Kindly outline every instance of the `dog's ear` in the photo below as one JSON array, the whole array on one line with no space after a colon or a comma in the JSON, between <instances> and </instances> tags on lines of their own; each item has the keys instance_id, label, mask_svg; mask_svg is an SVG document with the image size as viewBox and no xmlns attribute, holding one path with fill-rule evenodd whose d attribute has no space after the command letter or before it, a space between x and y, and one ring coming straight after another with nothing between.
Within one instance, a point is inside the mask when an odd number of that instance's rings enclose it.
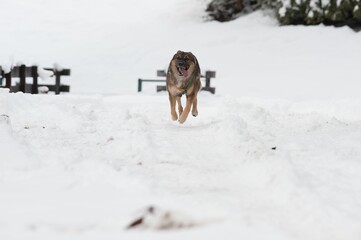
<instances>
[{"instance_id":1,"label":"dog's ear","mask_svg":"<svg viewBox=\"0 0 361 240\"><path fill-rule=\"evenodd\" d=\"M197 59L196 56L191 53L194 60L195 65L196 63L197 70L196 68L197 74L198 74L202 73L201 72L199 64Z\"/></svg>"},{"instance_id":2,"label":"dog's ear","mask_svg":"<svg viewBox=\"0 0 361 240\"><path fill-rule=\"evenodd\" d=\"M189 55L193 58L194 62L197 62L197 60L195 56L192 52L188 52L187 54Z\"/></svg>"},{"instance_id":3,"label":"dog's ear","mask_svg":"<svg viewBox=\"0 0 361 240\"><path fill-rule=\"evenodd\" d=\"M173 59L175 59L180 55L181 51L176 51L178 52L174 54Z\"/></svg>"},{"instance_id":4,"label":"dog's ear","mask_svg":"<svg viewBox=\"0 0 361 240\"><path fill-rule=\"evenodd\" d=\"M180 50L178 50L177 53L178 54L182 53L182 51Z\"/></svg>"},{"instance_id":5,"label":"dog's ear","mask_svg":"<svg viewBox=\"0 0 361 240\"><path fill-rule=\"evenodd\" d=\"M197 60L195 56L192 52L188 52L188 54L192 57L194 62L195 62L196 64Z\"/></svg>"}]
</instances>

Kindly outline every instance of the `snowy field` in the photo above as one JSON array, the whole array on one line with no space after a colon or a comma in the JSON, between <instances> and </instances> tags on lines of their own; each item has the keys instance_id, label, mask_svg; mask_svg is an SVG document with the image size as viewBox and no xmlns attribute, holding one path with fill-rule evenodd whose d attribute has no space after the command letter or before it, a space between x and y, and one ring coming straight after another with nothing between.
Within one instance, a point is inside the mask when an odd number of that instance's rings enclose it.
<instances>
[{"instance_id":1,"label":"snowy field","mask_svg":"<svg viewBox=\"0 0 361 240\"><path fill-rule=\"evenodd\" d=\"M138 1L134 2L109 0L98 1L42 0L11 0L3 3L0 18L0 65L23 63L49 67L55 62L72 69L72 75L66 82L71 85L71 93L58 96L46 95L11 94L0 88L0 240L31 239L37 240L60 239L250 239L255 240L276 239L361 240L361 107L359 66L361 62L361 35L347 28L315 27L278 27L276 21L269 16L258 12L229 23L203 22L202 13L207 1L198 0ZM145 85L145 93L136 93L138 77L151 78L155 76L155 70L165 68L173 54L179 49L194 52L204 70L217 70L217 78L211 81L216 88L216 96L203 91L199 97L199 117L190 117L183 126L171 121L167 93L155 93L155 85ZM145 217L143 226L128 230L127 226L142 215L149 206L155 206L156 214ZM161 230L162 225L171 224L186 227Z\"/></svg>"}]
</instances>

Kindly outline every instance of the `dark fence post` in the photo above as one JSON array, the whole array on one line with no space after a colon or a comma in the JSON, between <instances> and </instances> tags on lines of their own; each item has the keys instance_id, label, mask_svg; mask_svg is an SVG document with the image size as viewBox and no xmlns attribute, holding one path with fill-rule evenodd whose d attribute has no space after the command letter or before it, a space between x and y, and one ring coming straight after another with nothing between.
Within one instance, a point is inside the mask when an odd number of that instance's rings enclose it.
<instances>
[{"instance_id":1,"label":"dark fence post","mask_svg":"<svg viewBox=\"0 0 361 240\"><path fill-rule=\"evenodd\" d=\"M206 79L206 87L209 88L210 86L210 78L206 78L205 81Z\"/></svg>"},{"instance_id":2,"label":"dark fence post","mask_svg":"<svg viewBox=\"0 0 361 240\"><path fill-rule=\"evenodd\" d=\"M32 66L31 70L31 74L33 79L32 92L32 94L38 94L38 75L37 66Z\"/></svg>"},{"instance_id":3,"label":"dark fence post","mask_svg":"<svg viewBox=\"0 0 361 240\"><path fill-rule=\"evenodd\" d=\"M210 86L210 80L212 76L211 77L212 73L213 72L207 71L206 70L205 79L206 83L206 87L209 88Z\"/></svg>"},{"instance_id":4,"label":"dark fence post","mask_svg":"<svg viewBox=\"0 0 361 240\"><path fill-rule=\"evenodd\" d=\"M60 94L60 73L56 71L58 70L54 70L55 74L55 81L56 79L55 88L55 93L56 95Z\"/></svg>"},{"instance_id":5,"label":"dark fence post","mask_svg":"<svg viewBox=\"0 0 361 240\"><path fill-rule=\"evenodd\" d=\"M21 65L19 69L19 76L20 80L19 91L23 91L21 92L25 93L26 77L26 72L25 74L26 69L25 65Z\"/></svg>"},{"instance_id":6,"label":"dark fence post","mask_svg":"<svg viewBox=\"0 0 361 240\"><path fill-rule=\"evenodd\" d=\"M138 92L141 92L142 90L142 79L138 79Z\"/></svg>"},{"instance_id":7,"label":"dark fence post","mask_svg":"<svg viewBox=\"0 0 361 240\"><path fill-rule=\"evenodd\" d=\"M6 80L6 84L5 87L10 89L11 87L11 71L9 72L4 74Z\"/></svg>"}]
</instances>

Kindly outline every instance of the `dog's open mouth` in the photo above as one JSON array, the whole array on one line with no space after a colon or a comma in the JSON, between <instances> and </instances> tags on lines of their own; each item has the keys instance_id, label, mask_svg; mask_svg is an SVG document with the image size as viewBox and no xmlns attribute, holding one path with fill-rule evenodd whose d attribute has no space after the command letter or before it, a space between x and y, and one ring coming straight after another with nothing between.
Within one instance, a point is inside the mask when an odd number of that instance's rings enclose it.
<instances>
[{"instance_id":1,"label":"dog's open mouth","mask_svg":"<svg viewBox=\"0 0 361 240\"><path fill-rule=\"evenodd\" d=\"M183 76L187 78L188 76L188 72L185 68L179 67L177 68L180 76Z\"/></svg>"}]
</instances>

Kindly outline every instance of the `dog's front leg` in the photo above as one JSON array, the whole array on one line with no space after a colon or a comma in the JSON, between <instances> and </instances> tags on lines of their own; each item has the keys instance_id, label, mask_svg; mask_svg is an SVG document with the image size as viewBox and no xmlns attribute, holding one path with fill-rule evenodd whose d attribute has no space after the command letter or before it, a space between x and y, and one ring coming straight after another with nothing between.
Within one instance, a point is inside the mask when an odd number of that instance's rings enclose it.
<instances>
[{"instance_id":1,"label":"dog's front leg","mask_svg":"<svg viewBox=\"0 0 361 240\"><path fill-rule=\"evenodd\" d=\"M194 117L198 116L197 101L197 96L196 94L193 101L192 114Z\"/></svg>"},{"instance_id":2,"label":"dog's front leg","mask_svg":"<svg viewBox=\"0 0 361 240\"><path fill-rule=\"evenodd\" d=\"M186 96L187 98L186 105L183 112L179 118L179 123L181 123L181 124L185 122L187 118L193 103L194 99L195 96L193 95L189 95L191 96Z\"/></svg>"},{"instance_id":3,"label":"dog's front leg","mask_svg":"<svg viewBox=\"0 0 361 240\"><path fill-rule=\"evenodd\" d=\"M183 112L183 109L181 101L181 97L177 97L176 99L177 99L178 108L179 114L179 116L181 116Z\"/></svg>"},{"instance_id":4,"label":"dog's front leg","mask_svg":"<svg viewBox=\"0 0 361 240\"><path fill-rule=\"evenodd\" d=\"M169 95L170 106L171 112L172 120L175 121L178 119L178 116L175 109L176 105L176 97L175 97L170 94Z\"/></svg>"}]
</instances>

